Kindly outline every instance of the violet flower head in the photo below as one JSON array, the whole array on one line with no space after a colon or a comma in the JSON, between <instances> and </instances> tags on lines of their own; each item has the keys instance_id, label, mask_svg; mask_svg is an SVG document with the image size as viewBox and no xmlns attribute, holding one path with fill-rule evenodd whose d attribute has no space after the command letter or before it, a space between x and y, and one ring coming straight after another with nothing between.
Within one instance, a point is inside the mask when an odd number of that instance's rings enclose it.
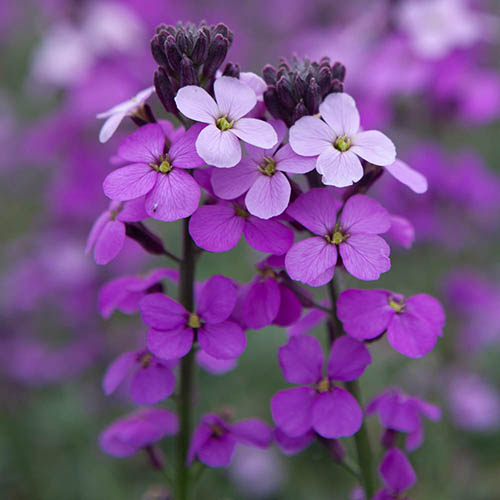
<instances>
[{"instance_id":1,"label":"violet flower head","mask_svg":"<svg viewBox=\"0 0 500 500\"><path fill-rule=\"evenodd\" d=\"M211 180L215 194L222 199L233 200L246 193L245 202L246 207L251 214L262 219L267 219L282 214L288 206L291 193L290 182L286 174L301 174L309 172L315 168L315 159L298 156L288 144L280 147L286 133L286 128L283 122L275 121L272 124L277 133L279 143L269 150L246 145L248 156L244 158L234 167L230 169L214 169Z\"/></svg>"},{"instance_id":2,"label":"violet flower head","mask_svg":"<svg viewBox=\"0 0 500 500\"><path fill-rule=\"evenodd\" d=\"M203 416L198 426L194 431L187 458L188 465L197 457L204 464L211 467L227 467L231 461L237 444L261 448L268 448L273 438L273 432L270 426L262 420L255 418L243 420L236 423L229 423L219 415L211 413Z\"/></svg>"},{"instance_id":3,"label":"violet flower head","mask_svg":"<svg viewBox=\"0 0 500 500\"><path fill-rule=\"evenodd\" d=\"M289 342L278 351L280 365L285 378L289 382L295 384L310 384L281 391L274 395L271 401L271 410L274 422L286 435L293 437L302 436L312 430L326 438L335 438L354 435L361 426L363 415L362 410L355 398L346 390L334 384L334 381L351 381L360 377L371 360L371 356L364 344L346 336L340 337L333 343L326 368L326 374L323 373L324 365L324 357L320 343L314 336L298 335L290 338Z\"/></svg>"},{"instance_id":4,"label":"violet flower head","mask_svg":"<svg viewBox=\"0 0 500 500\"><path fill-rule=\"evenodd\" d=\"M210 165L223 168L234 167L241 159L241 150L240 139L244 142L265 149L271 148L276 144L278 139L275 131L269 123L253 118L243 117L253 109L257 102L256 94L251 88L236 78L222 76L214 82L215 99L206 91L200 87L192 85L181 88L178 92L175 101L179 110L187 117L195 121L208 124L199 134L196 143L196 150L203 160Z\"/></svg>"},{"instance_id":5,"label":"violet flower head","mask_svg":"<svg viewBox=\"0 0 500 500\"><path fill-rule=\"evenodd\" d=\"M97 119L106 119L99 133L99 141L103 143L107 142L113 135L125 117L135 114L138 109L140 109L145 102L154 92L154 87L152 86L141 91L136 95L130 99L115 106L108 110L97 115Z\"/></svg>"},{"instance_id":6,"label":"violet flower head","mask_svg":"<svg viewBox=\"0 0 500 500\"><path fill-rule=\"evenodd\" d=\"M97 264L102 265L107 264L115 258L123 248L126 236L126 227L125 222L137 222L143 220L148 217L144 207L144 200L141 198L124 203L116 201L111 202L108 209L97 218L92 227L87 240L85 252L87 255L93 248L94 252L94 258Z\"/></svg>"},{"instance_id":7,"label":"violet flower head","mask_svg":"<svg viewBox=\"0 0 500 500\"><path fill-rule=\"evenodd\" d=\"M433 297L426 294L419 294L406 299L403 295L386 290L369 290L349 289L340 294L337 306L338 317L343 323L345 331L351 336L359 340L366 340L375 338L387 331L387 338L392 347L402 354L411 358L417 358L427 355L434 347L438 337L442 336L445 322L445 313L439 301Z\"/></svg>"},{"instance_id":8,"label":"violet flower head","mask_svg":"<svg viewBox=\"0 0 500 500\"><path fill-rule=\"evenodd\" d=\"M236 303L237 289L235 284L229 279L220 275L214 275L203 286L199 294L196 312L189 312L179 303L163 294L157 293L148 295L140 302L140 308L143 321L151 327L147 335L147 345L149 350L158 357L168 360L181 358L190 351L195 338L202 349L212 356L219 359L233 359L241 355L246 346L246 335L239 325L228 319L232 312Z\"/></svg>"},{"instance_id":9,"label":"violet flower head","mask_svg":"<svg viewBox=\"0 0 500 500\"><path fill-rule=\"evenodd\" d=\"M197 209L201 194L200 187L187 170L201 166L203 162L194 149L194 141L201 128L196 124L180 136L176 134L171 143L160 124L148 124L141 127L123 141L118 149L118 157L132 163L110 173L103 182L104 193L112 200L121 201L129 200L145 196L145 210L150 217L165 221L173 221L190 216Z\"/></svg>"},{"instance_id":10,"label":"violet flower head","mask_svg":"<svg viewBox=\"0 0 500 500\"><path fill-rule=\"evenodd\" d=\"M390 269L389 246L378 234L388 231L391 225L389 214L378 202L364 195L355 195L349 198L337 220L336 213L340 206L330 189L316 188L302 195L288 208L287 213L315 235L294 244L288 252L285 259L286 269L291 278L313 286L322 286L333 278L339 252L346 270L360 280L377 280L382 273Z\"/></svg>"},{"instance_id":11,"label":"violet flower head","mask_svg":"<svg viewBox=\"0 0 500 500\"><path fill-rule=\"evenodd\" d=\"M402 451L397 448L390 448L386 453L380 466L379 471L385 485L385 487L377 492L372 500L391 500L395 499L408 500L408 498L403 494L415 484L417 478L414 470L410 463Z\"/></svg>"},{"instance_id":12,"label":"violet flower head","mask_svg":"<svg viewBox=\"0 0 500 500\"><path fill-rule=\"evenodd\" d=\"M243 235L251 247L261 252L283 255L292 246L294 236L293 230L275 219L263 220L250 214L238 200L232 203L222 202L212 205L201 206L192 216L189 223L189 232L194 241L199 247L212 252L225 252L235 247Z\"/></svg>"},{"instance_id":13,"label":"violet flower head","mask_svg":"<svg viewBox=\"0 0 500 500\"><path fill-rule=\"evenodd\" d=\"M106 453L118 458L125 458L134 455L141 449L151 445L167 436L176 434L178 430L178 419L176 415L166 409L156 408L142 408L116 421L104 430L99 437L99 443L102 450Z\"/></svg>"},{"instance_id":14,"label":"violet flower head","mask_svg":"<svg viewBox=\"0 0 500 500\"><path fill-rule=\"evenodd\" d=\"M139 350L137 351L127 352L121 355L108 367L103 380L103 389L106 395L111 395L130 373L131 375L130 386L129 388L130 396L133 402L140 405L153 405L167 398L173 393L175 386L175 378L171 370L172 364L159 359L146 350Z\"/></svg>"},{"instance_id":15,"label":"violet flower head","mask_svg":"<svg viewBox=\"0 0 500 500\"><path fill-rule=\"evenodd\" d=\"M323 184L339 187L349 186L361 179L364 172L360 158L379 166L392 165L396 159L396 149L391 140L379 131L360 131L360 117L354 99L346 93L329 94L319 108L322 119L315 116L304 116L293 125L290 130L290 146L298 154L304 156L317 157L316 169L322 176Z\"/></svg>"},{"instance_id":16,"label":"violet flower head","mask_svg":"<svg viewBox=\"0 0 500 500\"><path fill-rule=\"evenodd\" d=\"M422 415L433 421L438 421L441 417L441 412L440 408L417 397L406 395L403 391L398 388L392 388L383 392L371 400L366 407L366 416L378 413L381 425L387 429L386 434L390 434L395 431L407 434L405 446L408 451L412 451L420 447L423 441L424 433L424 428L422 420Z\"/></svg>"}]
</instances>

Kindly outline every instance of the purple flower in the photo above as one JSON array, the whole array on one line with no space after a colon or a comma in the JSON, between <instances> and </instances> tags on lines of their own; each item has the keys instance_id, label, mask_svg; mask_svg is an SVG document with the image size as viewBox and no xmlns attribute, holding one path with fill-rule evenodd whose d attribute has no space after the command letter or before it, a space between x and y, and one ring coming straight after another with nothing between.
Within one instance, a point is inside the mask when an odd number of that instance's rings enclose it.
<instances>
[{"instance_id":1,"label":"purple flower","mask_svg":"<svg viewBox=\"0 0 500 500\"><path fill-rule=\"evenodd\" d=\"M238 357L244 350L246 346L246 338L244 332L238 324L228 320L236 303L237 289L235 284L229 279L220 275L211 277L203 286L199 294L196 313L189 312L179 303L163 294L157 293L148 295L141 301L140 306L143 321L151 327L147 336L147 345L149 350L157 356L167 360L180 358L187 354L191 349L195 336L202 349L212 356L219 359L232 359Z\"/></svg>"},{"instance_id":2,"label":"purple flower","mask_svg":"<svg viewBox=\"0 0 500 500\"><path fill-rule=\"evenodd\" d=\"M362 425L363 413L357 401L349 392L333 384L333 381L351 381L360 377L371 360L370 353L362 343L345 336L339 338L333 343L326 368L327 374L323 375L324 361L322 349L317 338L306 335L299 335L290 338L289 343L279 349L279 362L285 378L289 383L310 385L283 390L274 395L271 401L271 410L275 424L287 435L293 437L301 436L312 430L326 438L335 438L354 435Z\"/></svg>"},{"instance_id":3,"label":"purple flower","mask_svg":"<svg viewBox=\"0 0 500 500\"><path fill-rule=\"evenodd\" d=\"M308 332L314 329L315 327L324 322L327 317L327 313L320 309L313 308L313 309L303 316L294 324L287 329L287 333L291 336L300 335ZM321 304L326 307L329 305L327 301L322 301Z\"/></svg>"},{"instance_id":4,"label":"purple flower","mask_svg":"<svg viewBox=\"0 0 500 500\"><path fill-rule=\"evenodd\" d=\"M439 301L433 297L426 294L419 294L407 299L402 295L386 290L367 290L349 289L340 294L337 306L337 313L339 318L343 323L345 330L349 335L359 340L374 339L386 331L388 341L394 349L408 357L417 358L424 356L432 350L436 343L438 337L442 336L442 332L445 322L445 313Z\"/></svg>"},{"instance_id":5,"label":"purple flower","mask_svg":"<svg viewBox=\"0 0 500 500\"><path fill-rule=\"evenodd\" d=\"M298 120L290 129L290 144L293 150L299 155L317 157L316 169L323 176L322 180L324 184L340 187L346 187L360 180L364 173L360 157L373 164L383 166L392 165L396 159L396 151L393 142L379 131L360 131L360 117L354 99L346 93L334 93L327 96L319 108L322 119L315 116L305 116Z\"/></svg>"},{"instance_id":6,"label":"purple flower","mask_svg":"<svg viewBox=\"0 0 500 500\"><path fill-rule=\"evenodd\" d=\"M202 418L192 437L187 459L188 463L192 462L196 457L205 464L211 467L227 467L230 463L237 443L260 448L267 448L272 440L273 432L270 426L261 420L256 418L248 419L232 424L216 414L206 414Z\"/></svg>"},{"instance_id":7,"label":"purple flower","mask_svg":"<svg viewBox=\"0 0 500 500\"><path fill-rule=\"evenodd\" d=\"M317 235L294 244L287 254L285 259L286 269L291 278L313 286L321 286L332 279L339 252L343 263L349 273L361 280L375 280L390 268L389 248L385 241L377 235L388 231L391 225L389 213L376 201L363 195L355 195L348 199L337 222L336 214L339 205L329 189L317 188L301 195L289 208L286 212L315 235Z\"/></svg>"},{"instance_id":8,"label":"purple flower","mask_svg":"<svg viewBox=\"0 0 500 500\"><path fill-rule=\"evenodd\" d=\"M166 221L172 221L188 217L197 209L201 193L199 186L187 170L201 166L203 162L194 149L194 141L201 127L196 124L183 134L174 138L169 146L170 139L166 138L164 130L160 124L149 124L141 127L123 141L118 149L118 156L122 159L133 163L114 171L107 176L103 184L104 193L112 200L123 201L138 198L145 195L145 208L148 215L153 218Z\"/></svg>"},{"instance_id":9,"label":"purple flower","mask_svg":"<svg viewBox=\"0 0 500 500\"><path fill-rule=\"evenodd\" d=\"M175 387L175 378L171 370L171 365L157 358L146 350L139 350L137 351L127 352L121 355L108 367L103 380L103 389L106 395L112 394L128 375L133 371L130 382L130 397L136 404L145 405L153 405L167 398L172 394Z\"/></svg>"},{"instance_id":10,"label":"purple flower","mask_svg":"<svg viewBox=\"0 0 500 500\"><path fill-rule=\"evenodd\" d=\"M237 359L218 359L211 356L204 350L198 350L196 353L196 361L200 367L209 373L216 375L221 375L226 373L232 370L236 367L237 363Z\"/></svg>"},{"instance_id":11,"label":"purple flower","mask_svg":"<svg viewBox=\"0 0 500 500\"><path fill-rule=\"evenodd\" d=\"M423 442L423 434L424 428L422 420L422 415L434 421L438 421L441 417L441 412L440 408L417 397L404 394L399 388L392 388L383 392L371 400L366 408L366 416L378 413L382 425L389 431L394 431L408 434L406 441L406 450L412 451L418 448Z\"/></svg>"},{"instance_id":12,"label":"purple flower","mask_svg":"<svg viewBox=\"0 0 500 500\"><path fill-rule=\"evenodd\" d=\"M294 437L289 436L283 432L280 428L276 427L274 430L274 438L278 446L283 453L287 455L294 455L302 451L308 447L316 438L315 432L311 430L300 436Z\"/></svg>"},{"instance_id":13,"label":"purple flower","mask_svg":"<svg viewBox=\"0 0 500 500\"><path fill-rule=\"evenodd\" d=\"M117 129L121 122L126 116L133 115L154 92L155 90L153 85L141 91L136 95L130 99L113 107L107 111L97 115L97 118L106 120L102 126L99 135L99 142L104 143L110 139Z\"/></svg>"},{"instance_id":14,"label":"purple flower","mask_svg":"<svg viewBox=\"0 0 500 500\"><path fill-rule=\"evenodd\" d=\"M244 118L245 115L253 109L257 102L257 98L254 90L236 78L222 76L214 82L215 101L202 87L190 85L182 88L178 91L175 101L179 110L187 117L195 121L208 124L200 133L196 141L196 150L203 160L210 165L225 168L235 166L241 159L241 146L239 140L266 149L273 147L278 142L276 133L270 124L253 118Z\"/></svg>"},{"instance_id":15,"label":"purple flower","mask_svg":"<svg viewBox=\"0 0 500 500\"><path fill-rule=\"evenodd\" d=\"M160 268L154 270L143 276L123 276L112 280L105 284L99 291L98 304L99 311L104 318L109 318L116 309L126 314L132 314L139 311L139 302L145 295L153 291L161 291L157 289L162 286L161 281L166 278L177 283L178 277L178 270L167 268Z\"/></svg>"},{"instance_id":16,"label":"purple flower","mask_svg":"<svg viewBox=\"0 0 500 500\"><path fill-rule=\"evenodd\" d=\"M107 454L120 458L128 457L137 453L140 449L148 446L160 440L167 435L173 435L177 433L178 429L178 420L176 415L166 409L154 408L142 408L133 413L116 421L103 431L99 438L100 447Z\"/></svg>"},{"instance_id":17,"label":"purple flower","mask_svg":"<svg viewBox=\"0 0 500 500\"><path fill-rule=\"evenodd\" d=\"M380 466L379 471L386 487L377 492L373 500L392 500L396 498L401 499L407 498L402 495L415 484L417 478L413 468L403 452L397 448L391 448L386 453Z\"/></svg>"},{"instance_id":18,"label":"purple flower","mask_svg":"<svg viewBox=\"0 0 500 500\"><path fill-rule=\"evenodd\" d=\"M190 219L189 231L196 244L203 249L214 252L225 252L235 247L243 234L250 246L259 251L279 255L285 254L293 242L293 230L275 220L263 220L250 214L238 203L221 202L215 205L200 206Z\"/></svg>"},{"instance_id":19,"label":"purple flower","mask_svg":"<svg viewBox=\"0 0 500 500\"><path fill-rule=\"evenodd\" d=\"M126 203L122 203L115 201L111 202L108 209L97 218L92 227L88 237L85 252L87 255L94 248L94 257L97 264L102 265L107 264L116 257L123 247L126 236L126 229L125 222L138 222L148 217L144 207L144 199L140 198Z\"/></svg>"},{"instance_id":20,"label":"purple flower","mask_svg":"<svg viewBox=\"0 0 500 500\"><path fill-rule=\"evenodd\" d=\"M269 150L246 145L248 156L244 158L232 169L214 169L211 180L215 194L222 199L232 200L246 193L245 202L246 207L251 214L262 219L267 219L279 215L285 211L289 203L291 191L290 183L285 172L292 174L302 174L313 170L315 166L315 159L302 157L294 153L289 144L278 149L284 138L286 131L286 127L282 121L272 121L278 137L278 144Z\"/></svg>"},{"instance_id":21,"label":"purple flower","mask_svg":"<svg viewBox=\"0 0 500 500\"><path fill-rule=\"evenodd\" d=\"M408 187L417 194L421 194L426 192L428 188L428 183L426 177L418 171L413 169L402 161L397 159L394 163L385 166L385 170L397 180Z\"/></svg>"}]
</instances>

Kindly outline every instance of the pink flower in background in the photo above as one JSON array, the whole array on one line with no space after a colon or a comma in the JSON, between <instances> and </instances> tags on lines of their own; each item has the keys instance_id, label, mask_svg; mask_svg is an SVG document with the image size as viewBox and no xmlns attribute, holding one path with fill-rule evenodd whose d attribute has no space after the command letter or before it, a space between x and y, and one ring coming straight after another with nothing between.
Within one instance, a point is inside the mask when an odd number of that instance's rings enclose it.
<instances>
[{"instance_id":1,"label":"pink flower in background","mask_svg":"<svg viewBox=\"0 0 500 500\"><path fill-rule=\"evenodd\" d=\"M351 381L360 377L372 359L364 344L346 336L340 337L333 343L324 375L324 357L320 343L314 336L298 335L290 338L289 342L278 351L280 365L284 376L287 381L294 384L310 384L281 391L274 395L271 401L271 412L276 426L287 435L293 437L302 436L312 430L326 438L335 438L354 435L361 425L363 417L361 408L353 396L344 389L334 384L334 381Z\"/></svg>"},{"instance_id":2,"label":"pink flower in background","mask_svg":"<svg viewBox=\"0 0 500 500\"><path fill-rule=\"evenodd\" d=\"M262 448L267 448L271 443L273 436L272 428L263 421L255 418L243 420L233 424L216 414L206 414L202 418L192 437L187 459L189 465L196 457L203 463L211 467L227 467L231 461L237 444Z\"/></svg>"},{"instance_id":3,"label":"pink flower in background","mask_svg":"<svg viewBox=\"0 0 500 500\"><path fill-rule=\"evenodd\" d=\"M118 458L125 458L134 455L143 448L151 445L167 436L176 434L178 430L178 420L177 416L168 410L159 408L142 408L118 420L117 420L103 431L99 438L99 443L102 450L106 453Z\"/></svg>"},{"instance_id":4,"label":"pink flower in background","mask_svg":"<svg viewBox=\"0 0 500 500\"><path fill-rule=\"evenodd\" d=\"M241 146L239 140L266 149L273 147L277 142L277 134L269 123L252 118L243 118L252 109L258 101L254 91L236 78L222 76L214 82L215 101L203 88L194 85L186 86L179 90L175 99L178 109L187 117L195 121L209 124L200 132L196 142L196 150L206 163L218 167L226 168L235 166L241 159Z\"/></svg>"},{"instance_id":5,"label":"pink flower in background","mask_svg":"<svg viewBox=\"0 0 500 500\"><path fill-rule=\"evenodd\" d=\"M233 359L241 355L246 346L246 340L245 333L237 323L228 320L235 306L237 290L236 285L229 279L220 275L214 275L203 286L198 296L196 313L189 312L179 303L163 294L157 293L148 295L140 302L140 308L143 321L151 327L147 336L147 345L149 350L158 357L168 360L181 358L191 350L195 336L201 348L211 356L220 359Z\"/></svg>"},{"instance_id":6,"label":"pink flower in background","mask_svg":"<svg viewBox=\"0 0 500 500\"><path fill-rule=\"evenodd\" d=\"M404 498L403 494L415 484L417 478L413 468L403 452L397 448L391 448L386 453L380 466L379 471L386 487L378 491L373 500L391 500L395 498Z\"/></svg>"},{"instance_id":7,"label":"pink flower in background","mask_svg":"<svg viewBox=\"0 0 500 500\"><path fill-rule=\"evenodd\" d=\"M133 115L146 101L155 91L153 85L141 91L136 95L130 99L115 106L108 110L97 115L97 119L107 119L102 126L99 135L99 140L101 143L105 143L111 138L118 128L123 119L127 116Z\"/></svg>"},{"instance_id":8,"label":"pink flower in background","mask_svg":"<svg viewBox=\"0 0 500 500\"><path fill-rule=\"evenodd\" d=\"M169 138L165 136L164 130L160 124L148 124L141 127L122 142L118 149L118 156L122 159L133 163L112 172L105 179L103 185L104 192L111 200L122 201L129 200L145 196L145 210L150 217L165 221L173 221L187 217L193 213L198 206L201 194L200 187L187 170L201 166L203 162L194 149L194 143L201 126L195 125L183 134L174 138L171 144Z\"/></svg>"},{"instance_id":9,"label":"pink flower in background","mask_svg":"<svg viewBox=\"0 0 500 500\"><path fill-rule=\"evenodd\" d=\"M393 142L379 131L360 131L360 117L354 99L346 93L335 93L327 96L319 108L322 119L315 116L304 116L293 125L290 130L290 144L293 150L299 155L317 157L316 169L322 176L323 183L337 187L347 187L363 178L363 169L360 159L361 158L375 165L384 166L392 165L396 159L396 151Z\"/></svg>"},{"instance_id":10,"label":"pink flower in background","mask_svg":"<svg viewBox=\"0 0 500 500\"><path fill-rule=\"evenodd\" d=\"M106 265L117 256L123 247L126 236L126 229L125 222L138 222L148 217L144 205L144 199L141 198L124 203L113 201L110 204L108 209L100 215L94 223L89 234L86 245L85 253L88 254L93 249L96 263L100 265Z\"/></svg>"},{"instance_id":11,"label":"pink flower in background","mask_svg":"<svg viewBox=\"0 0 500 500\"><path fill-rule=\"evenodd\" d=\"M337 310L338 317L343 323L345 331L351 336L359 340L373 339L387 332L387 338L392 347L400 353L412 358L422 357L429 353L434 347L438 338L442 335L445 322L445 313L439 301L433 297L426 294L419 294L407 299L402 295L386 290L368 290L350 289L342 292L338 299Z\"/></svg>"},{"instance_id":12,"label":"pink flower in background","mask_svg":"<svg viewBox=\"0 0 500 500\"><path fill-rule=\"evenodd\" d=\"M348 199L338 220L335 214L340 206L329 189L315 188L302 195L288 208L287 213L316 236L295 243L288 252L285 259L286 269L291 278L313 286L320 286L332 280L339 253L347 271L358 279L367 280L377 280L382 273L390 269L389 248L386 243L378 234L386 232L390 227L390 217L386 210L376 201L363 195L355 195Z\"/></svg>"},{"instance_id":13,"label":"pink flower in background","mask_svg":"<svg viewBox=\"0 0 500 500\"><path fill-rule=\"evenodd\" d=\"M278 140L277 145L270 149L263 149L248 145L246 147L248 156L244 158L234 167L230 169L214 169L211 179L213 190L218 197L228 200L235 199L246 193L245 200L246 207L251 214L263 219L267 219L279 215L285 211L290 200L291 186L286 174L301 174L309 172L315 168L315 159L302 157L294 153L289 144L279 147L286 133L286 127L282 121L273 121L272 124L277 132Z\"/></svg>"},{"instance_id":14,"label":"pink flower in background","mask_svg":"<svg viewBox=\"0 0 500 500\"><path fill-rule=\"evenodd\" d=\"M106 395L112 394L128 375L132 373L131 377L129 391L132 401L140 405L153 405L167 398L173 393L175 386L175 378L172 372L172 363L169 364L157 358L146 350L139 350L137 351L127 352L119 356L108 368L103 380L103 389Z\"/></svg>"}]
</instances>

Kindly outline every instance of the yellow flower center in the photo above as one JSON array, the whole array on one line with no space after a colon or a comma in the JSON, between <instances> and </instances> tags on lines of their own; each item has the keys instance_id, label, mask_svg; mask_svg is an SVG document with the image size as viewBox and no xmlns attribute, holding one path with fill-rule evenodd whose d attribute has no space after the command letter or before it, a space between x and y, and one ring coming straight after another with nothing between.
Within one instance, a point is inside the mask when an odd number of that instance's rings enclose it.
<instances>
[{"instance_id":1,"label":"yellow flower center","mask_svg":"<svg viewBox=\"0 0 500 500\"><path fill-rule=\"evenodd\" d=\"M351 140L349 137L345 136L340 136L339 138L338 136L334 142L334 147L341 152L344 152L348 150L351 146Z\"/></svg>"},{"instance_id":2,"label":"yellow flower center","mask_svg":"<svg viewBox=\"0 0 500 500\"><path fill-rule=\"evenodd\" d=\"M149 164L152 168L158 172L163 174L167 174L171 172L173 170L173 166L171 165L170 160L168 154L160 156L159 160L160 160L159 164L157 163L151 163Z\"/></svg>"},{"instance_id":3,"label":"yellow flower center","mask_svg":"<svg viewBox=\"0 0 500 500\"><path fill-rule=\"evenodd\" d=\"M230 129L234 124L234 120L228 121L227 116L228 115L224 115L216 120L216 126L222 131L226 131Z\"/></svg>"},{"instance_id":4,"label":"yellow flower center","mask_svg":"<svg viewBox=\"0 0 500 500\"><path fill-rule=\"evenodd\" d=\"M188 320L188 326L191 328L199 328L201 327L201 323L200 319L198 315L194 313L191 313Z\"/></svg>"},{"instance_id":5,"label":"yellow flower center","mask_svg":"<svg viewBox=\"0 0 500 500\"><path fill-rule=\"evenodd\" d=\"M343 233L341 228L337 226L334 231L332 235L328 234L324 236L328 243L338 245L348 239L349 235L350 234L345 234Z\"/></svg>"},{"instance_id":6,"label":"yellow flower center","mask_svg":"<svg viewBox=\"0 0 500 500\"><path fill-rule=\"evenodd\" d=\"M327 378L323 378L317 385L317 391L320 393L324 393L330 391L331 387L331 384L329 379Z\"/></svg>"},{"instance_id":7,"label":"yellow flower center","mask_svg":"<svg viewBox=\"0 0 500 500\"><path fill-rule=\"evenodd\" d=\"M225 430L220 426L216 424L213 424L209 427L211 427L213 435L219 437L220 437L224 436L225 432Z\"/></svg>"},{"instance_id":8,"label":"yellow flower center","mask_svg":"<svg viewBox=\"0 0 500 500\"><path fill-rule=\"evenodd\" d=\"M147 352L140 357L139 361L141 365L143 368L147 368L149 365L153 357L151 353Z\"/></svg>"},{"instance_id":9,"label":"yellow flower center","mask_svg":"<svg viewBox=\"0 0 500 500\"><path fill-rule=\"evenodd\" d=\"M388 302L390 307L398 314L404 311L405 303L404 305L404 300L398 301L393 298L394 297L389 297L389 301Z\"/></svg>"},{"instance_id":10,"label":"yellow flower center","mask_svg":"<svg viewBox=\"0 0 500 500\"><path fill-rule=\"evenodd\" d=\"M267 176L272 177L276 172L276 164L274 159L270 157L265 157L262 162L259 166L259 171L263 174Z\"/></svg>"},{"instance_id":11,"label":"yellow flower center","mask_svg":"<svg viewBox=\"0 0 500 500\"><path fill-rule=\"evenodd\" d=\"M237 205L234 205L234 209L237 216L245 218L249 216L250 215L249 212Z\"/></svg>"}]
</instances>

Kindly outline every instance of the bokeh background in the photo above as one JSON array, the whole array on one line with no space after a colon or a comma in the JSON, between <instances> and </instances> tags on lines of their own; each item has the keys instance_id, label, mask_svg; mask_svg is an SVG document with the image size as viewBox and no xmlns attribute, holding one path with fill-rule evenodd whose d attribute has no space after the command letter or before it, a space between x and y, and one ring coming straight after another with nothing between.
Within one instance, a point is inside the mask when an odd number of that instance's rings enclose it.
<instances>
[{"instance_id":1,"label":"bokeh background","mask_svg":"<svg viewBox=\"0 0 500 500\"><path fill-rule=\"evenodd\" d=\"M239 63L243 70L259 72L265 63L278 64L280 56L330 57L347 65L346 90L358 100L363 127L384 130L398 144L398 156L428 177L430 188L421 196L383 176L373 193L385 207L413 223L416 233L412 249L393 244L391 271L370 287L385 287L407 294L426 292L437 295L446 306L448 318L444 338L426 359L408 360L379 342L372 349L375 361L361 381L365 401L387 386L395 384L443 407L443 420L427 425L424 445L410 457L420 479L410 495L415 499L492 500L500 498L500 244L499 223L500 191L500 4L495 0L350 1L324 0L41 0L1 0L0 5L0 383L0 499L13 500L153 499L163 483L142 454L123 461L100 452L96 439L104 426L133 408L123 393L106 398L100 387L105 368L119 353L142 344L146 329L137 317L118 313L105 322L96 311L99 287L109 279L167 265L162 259L145 256L132 240L112 264L99 268L83 250L92 221L108 206L100 185L112 167L109 161L118 143L134 126L126 122L110 142L102 146L97 139L100 124L94 116L151 85L155 65L148 47L156 24L183 21L225 22L236 35L228 60ZM276 447L266 452L240 448L231 469L206 472L200 483L197 499L348 499L354 485L350 477L330 460L324 448L315 445L296 457L284 457ZM270 421L269 398L285 385L277 363L276 348L287 340L286 330L272 327L248 334L250 344L234 371L217 377L198 371L198 413L229 406L238 418L256 415ZM259 256L242 244L226 255L205 254L200 261L199 279L220 271L244 283L252 279ZM149 227L164 236L170 248L179 251L178 224L147 223ZM374 443L382 432L374 417L368 423ZM161 117L161 105L154 99L152 105ZM346 279L344 286L361 286Z\"/></svg>"}]
</instances>

